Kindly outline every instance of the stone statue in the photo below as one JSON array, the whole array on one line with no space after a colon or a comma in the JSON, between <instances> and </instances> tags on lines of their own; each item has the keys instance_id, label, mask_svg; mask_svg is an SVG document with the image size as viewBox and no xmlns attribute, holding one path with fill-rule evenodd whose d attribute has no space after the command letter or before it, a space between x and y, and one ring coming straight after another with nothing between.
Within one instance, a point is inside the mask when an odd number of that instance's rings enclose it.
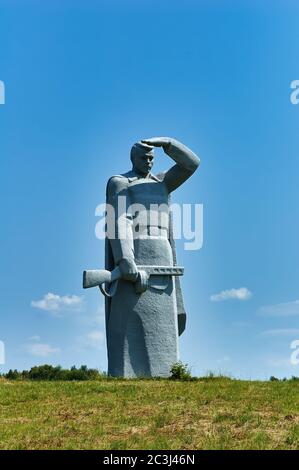
<instances>
[{"instance_id":1,"label":"stone statue","mask_svg":"<svg viewBox=\"0 0 299 470\"><path fill-rule=\"evenodd\" d=\"M102 284L101 289L106 296L105 304L108 359L108 372L109 376L132 377L169 377L171 367L178 359L178 336L184 331L186 319L179 277L184 269L177 267L171 215L169 210L170 194L190 177L199 166L200 160L191 150L177 140L166 137L158 137L143 140L134 144L131 150L132 170L124 174L111 177L107 185L106 201L108 206L114 210L113 229L107 230L105 254L105 276L99 280L98 276L101 271L85 271L84 276L84 288ZM163 174L154 176L151 171L154 164L154 147L162 147L164 151L176 164ZM103 280L111 282L109 291L103 288ZM124 201L120 210L119 200Z\"/></svg>"}]
</instances>

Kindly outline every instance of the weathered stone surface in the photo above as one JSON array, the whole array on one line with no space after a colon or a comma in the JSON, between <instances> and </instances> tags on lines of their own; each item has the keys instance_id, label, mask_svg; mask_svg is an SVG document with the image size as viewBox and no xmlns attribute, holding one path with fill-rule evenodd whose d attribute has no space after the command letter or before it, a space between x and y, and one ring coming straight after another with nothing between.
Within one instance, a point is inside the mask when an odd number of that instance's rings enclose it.
<instances>
[{"instance_id":1,"label":"weathered stone surface","mask_svg":"<svg viewBox=\"0 0 299 470\"><path fill-rule=\"evenodd\" d=\"M151 376L169 377L171 365L178 360L178 336L184 331L186 318L179 279L177 276L165 274L164 268L176 265L176 258L169 207L170 194L193 174L199 164L199 158L184 145L172 138L160 137L140 141L133 146L131 152L132 170L122 175L116 175L109 179L107 186L107 203L115 209L117 216L115 221L116 237L109 236L109 230L106 240L106 269L111 271L119 266L120 279L113 284L113 296L105 299L108 360L108 373L112 376L130 377ZM161 175L154 176L151 172L154 156L154 147L162 147L165 153L175 161L175 165ZM139 275L139 266L155 266L161 268L150 275L144 274L144 278ZM121 196L125 198L125 209L120 213L118 203ZM121 233L126 233L125 237L119 237ZM137 208L135 212L130 209ZM182 270L176 274L182 274Z\"/></svg>"}]
</instances>

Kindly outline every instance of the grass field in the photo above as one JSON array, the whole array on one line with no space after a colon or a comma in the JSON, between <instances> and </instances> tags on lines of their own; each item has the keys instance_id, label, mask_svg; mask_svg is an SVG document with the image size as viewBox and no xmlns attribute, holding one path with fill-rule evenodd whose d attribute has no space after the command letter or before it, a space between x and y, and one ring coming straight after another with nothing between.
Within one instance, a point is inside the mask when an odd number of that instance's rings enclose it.
<instances>
[{"instance_id":1,"label":"grass field","mask_svg":"<svg viewBox=\"0 0 299 470\"><path fill-rule=\"evenodd\" d=\"M188 382L180 382L165 380L100 380L84 382L45 382L0 380L0 449L299 449L299 381L275 382L256 382L232 380L225 378L206 378Z\"/></svg>"}]
</instances>

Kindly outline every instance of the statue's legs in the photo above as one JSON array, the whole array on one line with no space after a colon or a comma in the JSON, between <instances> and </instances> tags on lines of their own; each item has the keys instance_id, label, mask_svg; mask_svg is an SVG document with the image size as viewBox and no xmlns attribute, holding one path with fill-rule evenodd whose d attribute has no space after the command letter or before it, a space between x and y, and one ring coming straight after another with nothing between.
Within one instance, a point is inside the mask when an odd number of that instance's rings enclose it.
<instances>
[{"instance_id":1,"label":"statue's legs","mask_svg":"<svg viewBox=\"0 0 299 470\"><path fill-rule=\"evenodd\" d=\"M170 276L151 276L148 290L141 294L137 294L132 283L120 280L116 295L112 298L109 322L107 326L108 348L108 374L114 376L134 377L143 376L155 376L166 377L170 375L170 369L173 363L177 361L178 355L177 311L174 279ZM134 240L136 265L173 265L172 251L167 238L149 237L147 238Z\"/></svg>"}]
</instances>

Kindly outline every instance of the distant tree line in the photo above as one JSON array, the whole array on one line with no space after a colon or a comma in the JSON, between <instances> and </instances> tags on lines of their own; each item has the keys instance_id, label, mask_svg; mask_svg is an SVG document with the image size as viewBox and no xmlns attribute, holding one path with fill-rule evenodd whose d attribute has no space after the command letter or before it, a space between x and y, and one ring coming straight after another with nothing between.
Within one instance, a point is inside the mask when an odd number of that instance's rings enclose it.
<instances>
[{"instance_id":1,"label":"distant tree line","mask_svg":"<svg viewBox=\"0 0 299 470\"><path fill-rule=\"evenodd\" d=\"M277 381L299 381L299 377L295 376L293 376L290 378L289 379L285 378L280 379L274 376L271 376L269 380L274 382Z\"/></svg>"},{"instance_id":2,"label":"distant tree line","mask_svg":"<svg viewBox=\"0 0 299 470\"><path fill-rule=\"evenodd\" d=\"M47 365L35 366L28 370L19 371L10 369L8 373L4 374L1 374L1 377L12 380L49 380L53 381L58 380L64 380L68 381L77 380L93 380L103 378L107 375L100 372L96 369L89 369L86 365L82 365L80 368L76 368L76 366L74 366L69 369L64 369L60 366L54 366L45 364Z\"/></svg>"},{"instance_id":3,"label":"distant tree line","mask_svg":"<svg viewBox=\"0 0 299 470\"><path fill-rule=\"evenodd\" d=\"M78 368L74 366L69 369L64 369L60 366L45 365L35 366L28 370L19 371L10 369L8 373L0 374L0 377L11 380L35 380L39 381L43 380L48 381L73 381L96 380L109 378L106 372L100 372L100 370L88 368L85 364ZM228 380L234 380L230 377L226 377L220 374L215 374L211 371L208 375L201 377L195 377L191 376L191 372L187 365L179 361L172 366L170 380L190 381L218 379L221 378ZM299 377L293 376L289 379L285 378L281 379L271 376L269 380L273 382L280 381L299 381ZM123 380L120 378L114 378L114 380ZM155 380L160 380L159 378L155 378Z\"/></svg>"}]
</instances>

